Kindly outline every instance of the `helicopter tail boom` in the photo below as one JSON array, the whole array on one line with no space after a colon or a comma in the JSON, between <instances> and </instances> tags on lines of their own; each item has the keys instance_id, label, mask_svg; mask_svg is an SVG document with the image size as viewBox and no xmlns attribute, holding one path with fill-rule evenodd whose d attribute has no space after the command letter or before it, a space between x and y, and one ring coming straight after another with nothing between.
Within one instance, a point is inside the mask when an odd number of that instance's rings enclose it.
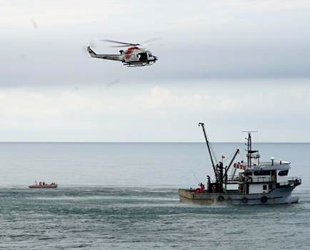
<instances>
[{"instance_id":1,"label":"helicopter tail boom","mask_svg":"<svg viewBox=\"0 0 310 250\"><path fill-rule=\"evenodd\" d=\"M90 47L89 45L87 48L87 50L91 57L101 59L110 60L119 61L123 61L123 57L125 57L121 54L96 54Z\"/></svg>"}]
</instances>

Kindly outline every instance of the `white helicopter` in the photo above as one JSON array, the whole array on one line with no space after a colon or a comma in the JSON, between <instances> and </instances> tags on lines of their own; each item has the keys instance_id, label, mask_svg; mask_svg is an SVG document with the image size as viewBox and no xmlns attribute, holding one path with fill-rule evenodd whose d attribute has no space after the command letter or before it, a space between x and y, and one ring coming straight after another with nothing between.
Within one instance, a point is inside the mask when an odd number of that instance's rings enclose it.
<instances>
[{"instance_id":1,"label":"white helicopter","mask_svg":"<svg viewBox=\"0 0 310 250\"><path fill-rule=\"evenodd\" d=\"M122 45L114 46L111 47L128 47L125 51L123 50L119 50L120 54L98 54L93 51L89 45L87 48L87 50L91 56L92 57L100 59L112 60L116 61L120 61L125 65L130 67L131 66L149 66L156 62L159 59L155 56L150 52L150 51L143 48L137 47L141 45L137 43L129 43L111 40L102 40L102 41L120 44Z\"/></svg>"}]
</instances>

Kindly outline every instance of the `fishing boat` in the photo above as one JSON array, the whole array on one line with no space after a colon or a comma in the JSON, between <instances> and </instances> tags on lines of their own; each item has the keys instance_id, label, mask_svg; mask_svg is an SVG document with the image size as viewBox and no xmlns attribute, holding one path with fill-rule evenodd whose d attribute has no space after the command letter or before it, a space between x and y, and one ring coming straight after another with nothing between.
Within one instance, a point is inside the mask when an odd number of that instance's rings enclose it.
<instances>
[{"instance_id":1,"label":"fishing boat","mask_svg":"<svg viewBox=\"0 0 310 250\"><path fill-rule=\"evenodd\" d=\"M224 155L221 161L217 162L209 141L204 127L204 123L198 123L202 128L211 162L215 178L212 182L210 176L207 176L207 184L199 183L199 188L181 189L178 190L179 197L181 202L188 202L202 204L212 204L227 203L235 205L250 204L286 204L297 203L299 199L297 196L292 196L292 191L301 184L302 180L298 177L288 177L290 166L290 162L280 160L276 160L273 157L267 162L260 161L260 155L258 150L252 149L252 138L251 133L257 131L242 131L247 133L247 144L246 155L247 161L236 162L235 159L240 152L239 148L234 152L228 164L224 167ZM231 176L227 174L232 170Z\"/></svg>"},{"instance_id":2,"label":"fishing boat","mask_svg":"<svg viewBox=\"0 0 310 250\"><path fill-rule=\"evenodd\" d=\"M29 185L29 188L42 188L51 189L59 187L57 186L59 185L53 182L50 184L48 184L44 182L39 182L39 185L36 181L35 184Z\"/></svg>"}]
</instances>

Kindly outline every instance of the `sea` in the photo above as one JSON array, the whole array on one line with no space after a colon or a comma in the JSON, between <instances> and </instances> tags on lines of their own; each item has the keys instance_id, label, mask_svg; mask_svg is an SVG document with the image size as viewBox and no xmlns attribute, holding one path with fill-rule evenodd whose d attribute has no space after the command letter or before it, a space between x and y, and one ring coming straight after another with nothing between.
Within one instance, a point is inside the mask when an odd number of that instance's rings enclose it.
<instances>
[{"instance_id":1,"label":"sea","mask_svg":"<svg viewBox=\"0 0 310 250\"><path fill-rule=\"evenodd\" d=\"M302 178L302 185L296 188L293 195L300 197L299 203L290 205L245 205L241 206L221 205L198 205L179 203L178 188L197 187L199 182L206 182L206 175L213 175L205 143L0 143L0 249L105 249L118 250L175 249L285 249L310 250L310 168L309 164L310 144L304 143L259 143L252 146L259 149L263 160L268 160L272 157L291 162L290 176L298 176ZM238 147L241 152L236 161L245 160L245 145L241 143L213 143L212 147L218 160L224 156L227 164ZM29 189L28 186L36 181L55 182L59 185L58 189L52 190Z\"/></svg>"}]
</instances>

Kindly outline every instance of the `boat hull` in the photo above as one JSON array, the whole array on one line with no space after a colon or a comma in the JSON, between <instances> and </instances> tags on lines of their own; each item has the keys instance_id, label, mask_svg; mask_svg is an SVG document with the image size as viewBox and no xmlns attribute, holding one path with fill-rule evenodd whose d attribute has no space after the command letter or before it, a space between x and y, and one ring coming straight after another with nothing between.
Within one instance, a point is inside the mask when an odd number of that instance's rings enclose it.
<instances>
[{"instance_id":1,"label":"boat hull","mask_svg":"<svg viewBox=\"0 0 310 250\"><path fill-rule=\"evenodd\" d=\"M292 191L295 187L286 187L284 188L278 188L268 193L256 194L242 194L237 190L232 190L225 193L210 193L206 191L201 193L196 193L195 190L187 189L179 189L178 193L181 202L198 204L205 205L221 204L244 205L261 205L284 204L298 203L299 198L291 195Z\"/></svg>"},{"instance_id":2,"label":"boat hull","mask_svg":"<svg viewBox=\"0 0 310 250\"><path fill-rule=\"evenodd\" d=\"M56 184L54 185L30 185L29 188L46 189L54 189L58 187L58 185Z\"/></svg>"}]
</instances>

